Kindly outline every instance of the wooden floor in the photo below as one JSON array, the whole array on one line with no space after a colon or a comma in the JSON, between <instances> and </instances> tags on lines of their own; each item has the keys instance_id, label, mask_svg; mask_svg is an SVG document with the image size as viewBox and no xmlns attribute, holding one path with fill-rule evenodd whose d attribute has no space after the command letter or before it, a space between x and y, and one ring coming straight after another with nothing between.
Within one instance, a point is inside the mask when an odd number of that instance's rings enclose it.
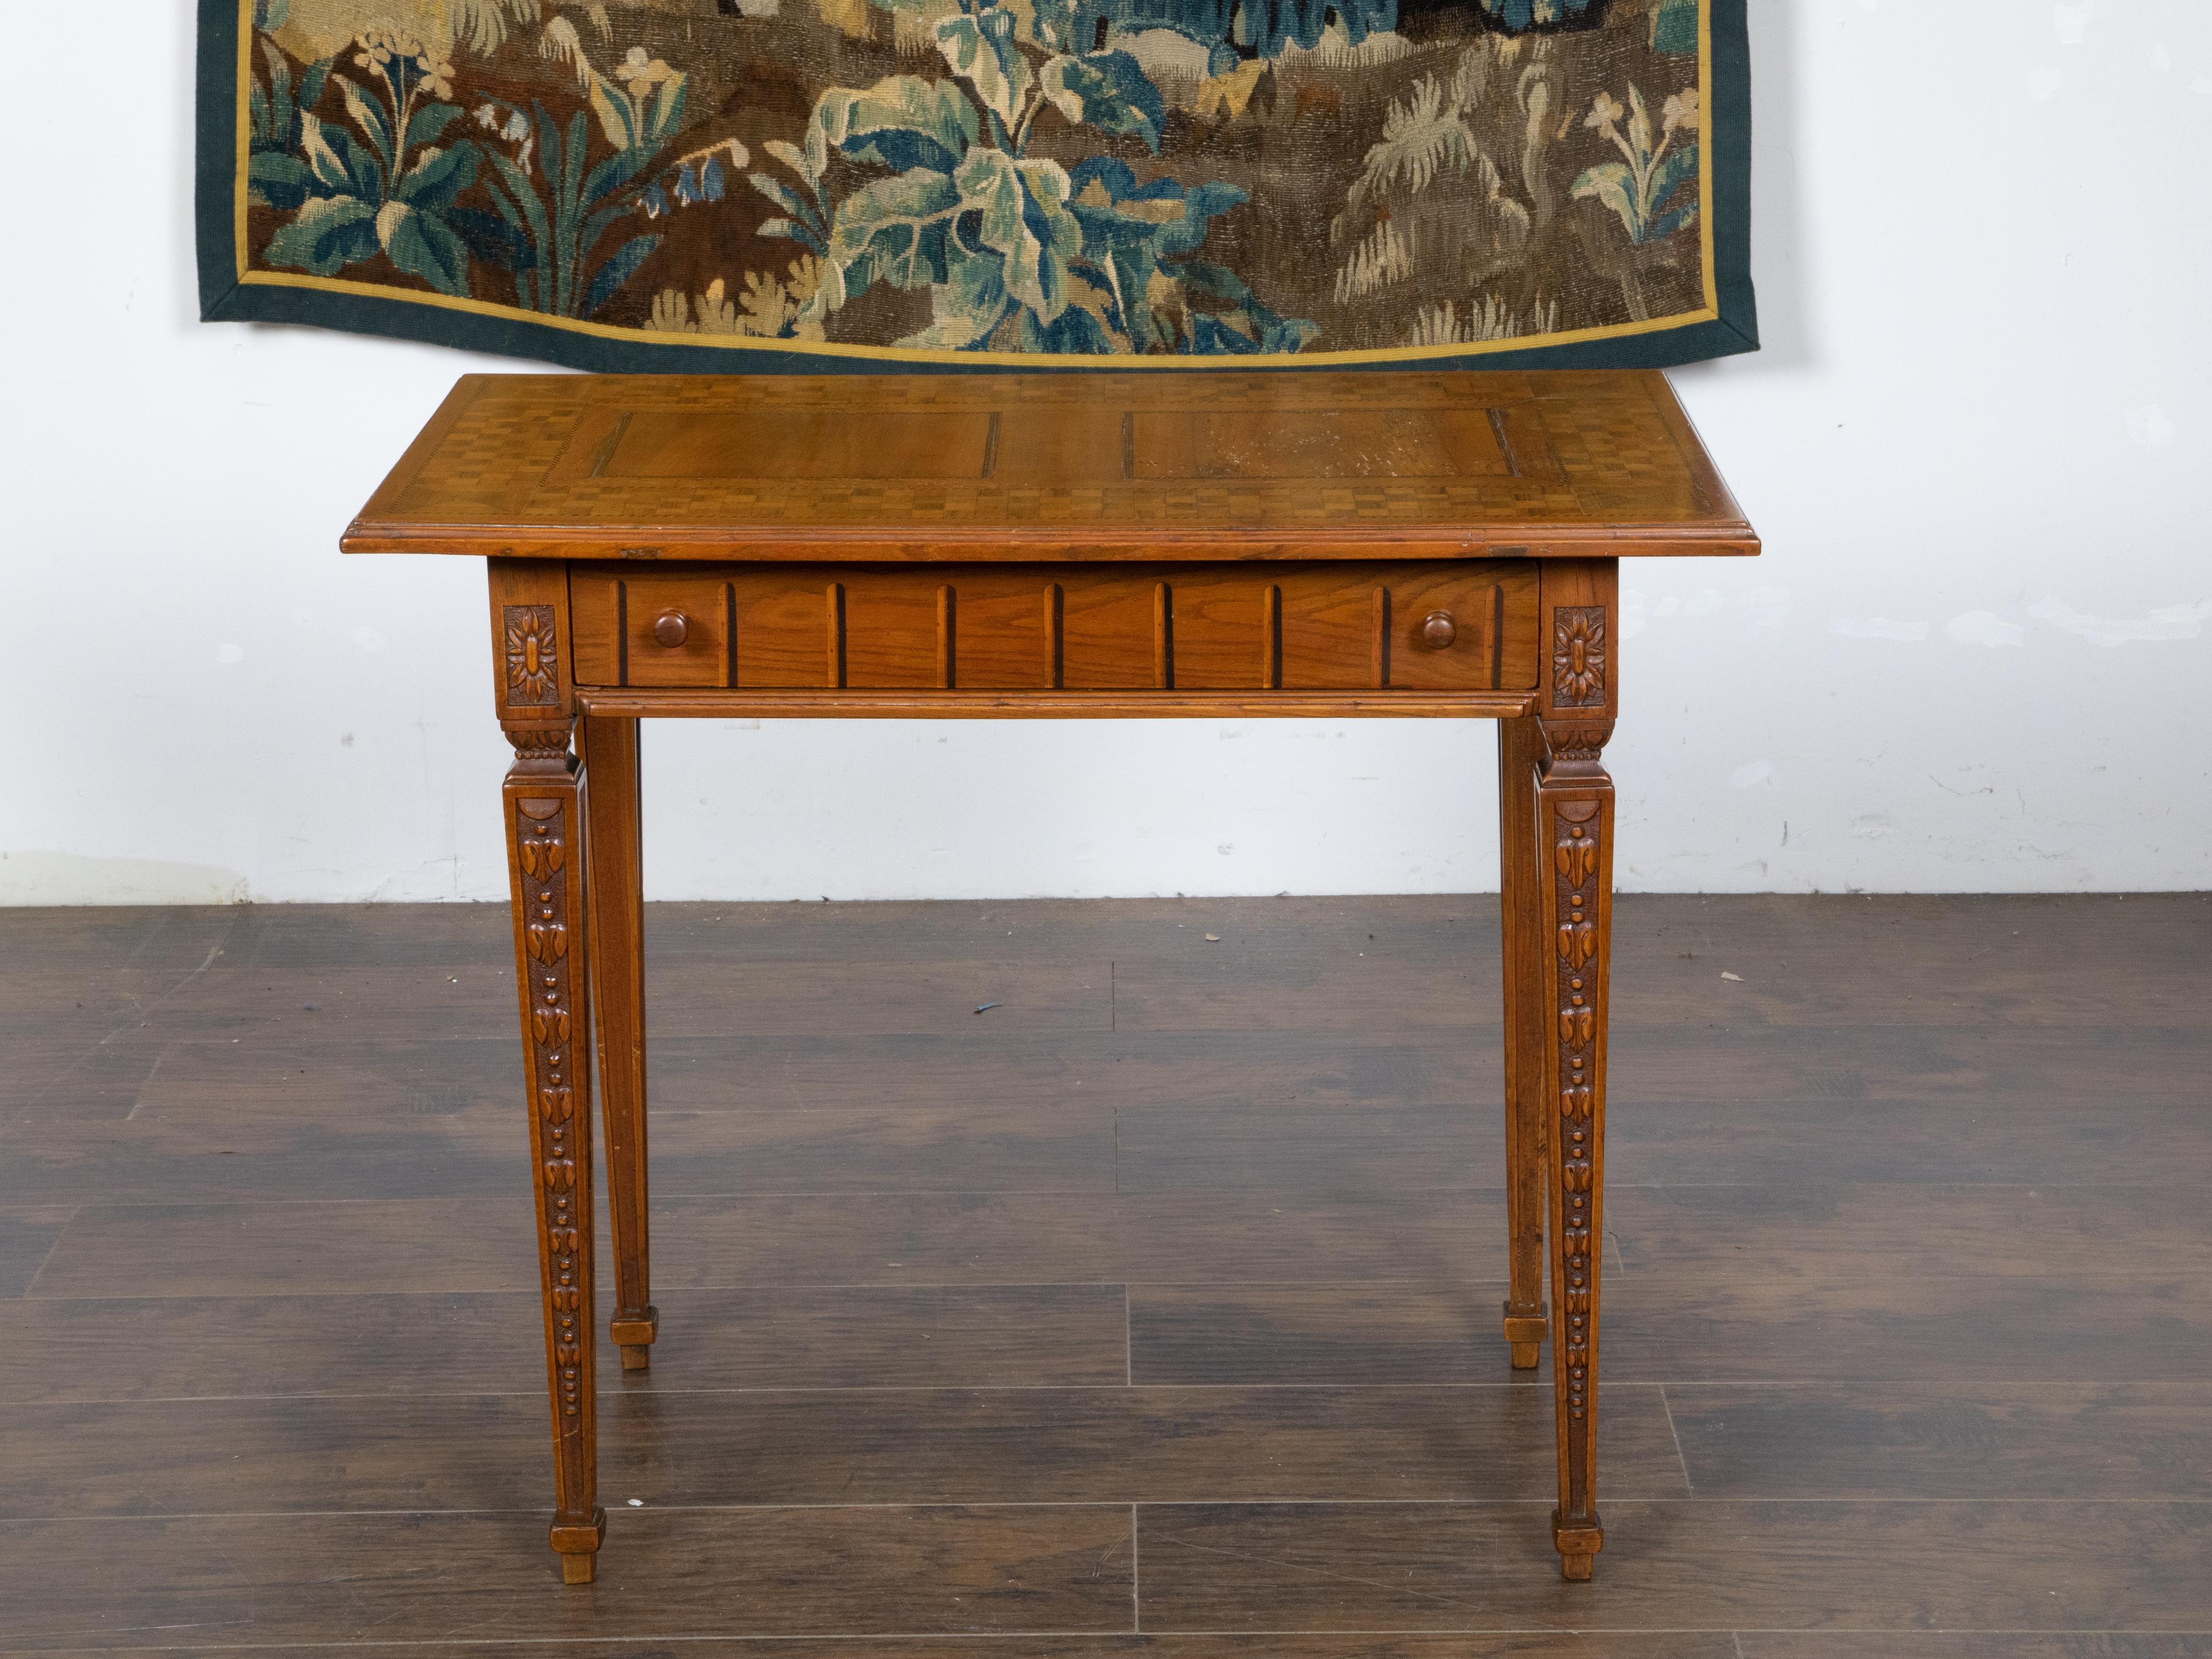
<instances>
[{"instance_id":1,"label":"wooden floor","mask_svg":"<svg viewBox=\"0 0 2212 1659\"><path fill-rule=\"evenodd\" d=\"M1493 899L657 907L651 917L658 1344L649 1375L600 1370L606 1541L597 1585L564 1591L544 1539L550 1476L507 918L489 907L0 912L0 1651L392 1652L421 1659L550 1654L726 1659L1430 1658L1570 1655L1623 1659L2181 1659L2212 1652L2212 902L2130 899L1627 899L1620 906L1602 1410L1605 1550L1593 1585L1563 1585L1550 1551L1550 1377L1515 1376L1497 1329L1504 1260Z\"/></svg>"}]
</instances>

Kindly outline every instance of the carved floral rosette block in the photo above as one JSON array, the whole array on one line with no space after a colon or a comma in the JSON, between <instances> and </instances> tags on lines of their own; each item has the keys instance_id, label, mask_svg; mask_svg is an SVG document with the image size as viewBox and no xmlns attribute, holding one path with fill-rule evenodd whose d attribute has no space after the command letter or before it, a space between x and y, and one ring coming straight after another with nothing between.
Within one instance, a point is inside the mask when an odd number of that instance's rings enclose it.
<instances>
[{"instance_id":1,"label":"carved floral rosette block","mask_svg":"<svg viewBox=\"0 0 2212 1659\"><path fill-rule=\"evenodd\" d=\"M1552 648L1553 703L1555 708L1601 707L1607 702L1607 607L1601 605L1554 607Z\"/></svg>"},{"instance_id":2,"label":"carved floral rosette block","mask_svg":"<svg viewBox=\"0 0 2212 1659\"><path fill-rule=\"evenodd\" d=\"M558 679L555 609L551 605L509 605L503 608L503 636L506 672L506 702L510 708L550 708L558 705Z\"/></svg>"}]
</instances>

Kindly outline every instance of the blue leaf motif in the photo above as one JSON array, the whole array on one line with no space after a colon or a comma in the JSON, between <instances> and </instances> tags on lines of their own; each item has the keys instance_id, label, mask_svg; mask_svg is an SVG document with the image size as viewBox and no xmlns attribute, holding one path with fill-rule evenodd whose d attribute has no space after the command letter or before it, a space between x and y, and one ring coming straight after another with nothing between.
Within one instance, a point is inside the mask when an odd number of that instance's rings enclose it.
<instances>
[{"instance_id":1,"label":"blue leaf motif","mask_svg":"<svg viewBox=\"0 0 2212 1659\"><path fill-rule=\"evenodd\" d=\"M981 134L975 106L952 81L933 82L910 76L886 77L867 91L838 88L823 94L813 118L827 144L837 145L856 161L878 161L902 173L921 167L949 175Z\"/></svg>"},{"instance_id":2,"label":"blue leaf motif","mask_svg":"<svg viewBox=\"0 0 2212 1659\"><path fill-rule=\"evenodd\" d=\"M1109 51L1083 58L1060 57L1048 63L1042 82L1047 97L1073 125L1089 125L1108 133L1141 136L1148 149L1158 151L1165 109L1162 95L1137 59L1127 52Z\"/></svg>"},{"instance_id":3,"label":"blue leaf motif","mask_svg":"<svg viewBox=\"0 0 2212 1659\"><path fill-rule=\"evenodd\" d=\"M658 246L661 238L649 234L634 239L617 248L592 278L580 314L588 317L601 308L642 264Z\"/></svg>"},{"instance_id":4,"label":"blue leaf motif","mask_svg":"<svg viewBox=\"0 0 2212 1659\"><path fill-rule=\"evenodd\" d=\"M445 219L478 260L513 273L533 269L537 263L536 251L521 230L497 213L469 206L448 210Z\"/></svg>"},{"instance_id":5,"label":"blue leaf motif","mask_svg":"<svg viewBox=\"0 0 2212 1659\"><path fill-rule=\"evenodd\" d=\"M380 246L375 209L356 197L310 198L293 220L279 229L268 245L264 256L275 266L302 269L317 276L331 276L348 265L375 255Z\"/></svg>"},{"instance_id":6,"label":"blue leaf motif","mask_svg":"<svg viewBox=\"0 0 2212 1659\"><path fill-rule=\"evenodd\" d=\"M1509 33L1516 33L1533 28L1547 28L1579 22L1593 9L1594 0L1480 0L1482 9L1497 25Z\"/></svg>"},{"instance_id":7,"label":"blue leaf motif","mask_svg":"<svg viewBox=\"0 0 2212 1659\"><path fill-rule=\"evenodd\" d=\"M1224 325L1214 317L1200 313L1191 319L1192 345L1194 355L1252 355L1261 349L1255 341Z\"/></svg>"},{"instance_id":8,"label":"blue leaf motif","mask_svg":"<svg viewBox=\"0 0 2212 1659\"><path fill-rule=\"evenodd\" d=\"M1243 53L1273 58L1292 43L1310 52L1334 26L1351 46L1358 46L1373 33L1398 28L1401 0L1031 0L1037 40L1062 50L1097 48L1118 33L1166 28L1212 51L1212 76L1235 70ZM1533 10L1565 3L1580 14L1591 0L1486 0L1486 3L1516 3Z\"/></svg>"},{"instance_id":9,"label":"blue leaf motif","mask_svg":"<svg viewBox=\"0 0 2212 1659\"><path fill-rule=\"evenodd\" d=\"M395 200L379 216L379 229L386 234L386 251L398 268L424 279L440 292L453 296L468 294L469 251L465 241L440 218Z\"/></svg>"}]
</instances>

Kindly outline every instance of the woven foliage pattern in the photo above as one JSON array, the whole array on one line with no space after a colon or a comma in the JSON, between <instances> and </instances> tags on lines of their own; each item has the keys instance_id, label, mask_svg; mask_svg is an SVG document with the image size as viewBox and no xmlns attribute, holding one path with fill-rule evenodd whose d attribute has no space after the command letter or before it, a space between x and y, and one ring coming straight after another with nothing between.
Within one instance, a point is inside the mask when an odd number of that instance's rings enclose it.
<instances>
[{"instance_id":1,"label":"woven foliage pattern","mask_svg":"<svg viewBox=\"0 0 2212 1659\"><path fill-rule=\"evenodd\" d=\"M1640 340L1648 362L1744 349L1691 331L1720 319L1733 192L1716 186L1716 113L1745 94L1717 82L1741 57L1741 0L203 0L203 173L231 179L201 194L204 286L210 316L287 316L582 361L596 367L739 368L854 353L900 362L1087 365L1136 360L1276 363L1445 359Z\"/></svg>"}]
</instances>

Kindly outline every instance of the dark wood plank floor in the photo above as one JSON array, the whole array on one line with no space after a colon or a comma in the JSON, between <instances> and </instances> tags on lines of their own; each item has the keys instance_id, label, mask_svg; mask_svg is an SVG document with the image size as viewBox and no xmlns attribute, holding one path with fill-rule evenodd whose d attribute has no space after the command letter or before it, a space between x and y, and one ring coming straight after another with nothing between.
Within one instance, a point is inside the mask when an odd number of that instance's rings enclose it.
<instances>
[{"instance_id":1,"label":"dark wood plank floor","mask_svg":"<svg viewBox=\"0 0 2212 1659\"><path fill-rule=\"evenodd\" d=\"M550 1486L506 916L483 907L0 911L0 1652L393 1653L447 1659L554 1652L698 1659L1059 1659L1133 1653L1156 1659L2212 1659L2212 902L2177 897L1627 899L1620 906L1601 1486L1611 1535L1594 1585L1561 1584L1548 1547L1550 1381L1510 1373L1497 1329L1504 1255L1495 901L1473 898L655 908L651 915L657 1275L664 1333L650 1374L623 1376L603 1349L603 1493L611 1520L597 1585L563 1591L543 1535Z\"/></svg>"}]
</instances>

